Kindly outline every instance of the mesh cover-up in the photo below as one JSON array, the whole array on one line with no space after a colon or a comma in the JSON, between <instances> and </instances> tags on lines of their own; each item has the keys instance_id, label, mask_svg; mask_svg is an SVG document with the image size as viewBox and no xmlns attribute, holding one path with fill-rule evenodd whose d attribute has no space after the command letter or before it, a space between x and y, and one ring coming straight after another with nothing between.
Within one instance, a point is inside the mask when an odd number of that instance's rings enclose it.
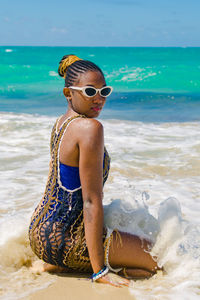
<instances>
[{"instance_id":1,"label":"mesh cover-up","mask_svg":"<svg viewBox=\"0 0 200 300\"><path fill-rule=\"evenodd\" d=\"M38 257L48 263L64 267L69 270L87 271L91 271L91 266L85 238L83 218L83 203L81 187L74 190L68 190L60 183L59 156L59 147L66 129L69 124L77 118L84 117L80 115L67 119L57 132L57 121L52 129L50 146L51 156L48 178L44 195L38 206L36 208L33 214L29 228L29 236L31 248ZM104 184L107 179L110 165L110 158L105 148L104 151L103 178ZM106 241L106 231L105 227L102 239L105 247Z\"/></svg>"}]
</instances>

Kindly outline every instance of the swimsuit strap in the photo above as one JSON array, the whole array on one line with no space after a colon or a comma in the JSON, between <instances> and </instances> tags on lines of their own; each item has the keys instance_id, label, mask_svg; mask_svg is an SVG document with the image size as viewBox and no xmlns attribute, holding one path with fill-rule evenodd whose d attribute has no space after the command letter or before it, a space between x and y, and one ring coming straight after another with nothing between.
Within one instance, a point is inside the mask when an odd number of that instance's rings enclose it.
<instances>
[{"instance_id":1,"label":"swimsuit strap","mask_svg":"<svg viewBox=\"0 0 200 300\"><path fill-rule=\"evenodd\" d=\"M64 126L65 127L75 119L80 117L84 117L86 116L80 114L78 115L66 118L59 129L56 127L58 127L58 123L62 117L62 115L58 118L57 119L52 129L50 141L50 150L51 156L53 151L53 150L57 143L58 145L60 141L58 141L62 138L63 130Z\"/></svg>"},{"instance_id":2,"label":"swimsuit strap","mask_svg":"<svg viewBox=\"0 0 200 300\"><path fill-rule=\"evenodd\" d=\"M55 151L56 157L59 157L59 152L60 144L64 135L65 132L67 128L75 119L84 117L85 119L85 116L83 115L75 115L77 116L73 116L66 119L62 124L62 125L59 130L57 134L56 148ZM59 120L58 118L57 123Z\"/></svg>"},{"instance_id":3,"label":"swimsuit strap","mask_svg":"<svg viewBox=\"0 0 200 300\"><path fill-rule=\"evenodd\" d=\"M59 132L66 123L68 124L69 123L73 120L77 118L84 117L82 118L86 118L86 116L84 115L78 114L78 115L70 117L69 117L63 121L63 122L60 127L61 128L58 128L58 124L60 120L62 117L61 115L56 121L56 123L55 130L56 134L60 133Z\"/></svg>"},{"instance_id":4,"label":"swimsuit strap","mask_svg":"<svg viewBox=\"0 0 200 300\"><path fill-rule=\"evenodd\" d=\"M66 119L62 124L59 130L60 130L58 134L59 134L58 140L57 143L57 150L55 154L55 158L57 161L57 176L59 187L60 187L64 190L71 192L73 192L77 190L81 189L81 186L73 190L70 190L64 187L61 182L60 175L60 158L59 160L60 154L60 148L62 140L66 131L68 127L75 119L80 118L86 117L83 115L77 115Z\"/></svg>"}]
</instances>

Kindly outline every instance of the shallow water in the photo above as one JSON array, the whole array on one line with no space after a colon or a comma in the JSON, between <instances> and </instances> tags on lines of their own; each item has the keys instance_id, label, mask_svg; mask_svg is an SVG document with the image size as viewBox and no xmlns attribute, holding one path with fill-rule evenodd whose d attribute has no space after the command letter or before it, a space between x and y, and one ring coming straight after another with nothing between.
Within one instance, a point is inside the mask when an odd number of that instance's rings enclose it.
<instances>
[{"instance_id":1,"label":"shallow water","mask_svg":"<svg viewBox=\"0 0 200 300\"><path fill-rule=\"evenodd\" d=\"M148 280L136 281L130 289L131 293L138 299L199 299L200 289L199 277L200 273L200 236L199 205L200 193L199 187L200 179L200 163L199 159L200 149L200 122L164 123L147 123L117 120L102 120L105 130L105 142L112 159L110 176L104 188L105 221L108 226L117 228L151 238L155 243L153 254L157 254L159 265L165 267L165 274L159 274ZM30 272L29 266L36 259L29 246L27 235L29 220L34 208L42 197L47 177L49 158L49 144L50 132L56 117L23 114L0 113L0 171L1 181L0 238L0 273L1 277L0 292L1 299L17 299L49 284L54 279L50 274L35 275Z\"/></svg>"}]
</instances>

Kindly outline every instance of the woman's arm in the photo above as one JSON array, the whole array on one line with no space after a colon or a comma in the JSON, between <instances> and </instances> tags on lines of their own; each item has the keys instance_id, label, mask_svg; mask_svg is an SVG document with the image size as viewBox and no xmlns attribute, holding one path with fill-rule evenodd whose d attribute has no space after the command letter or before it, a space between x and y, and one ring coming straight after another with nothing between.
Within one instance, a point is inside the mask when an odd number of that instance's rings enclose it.
<instances>
[{"instance_id":1,"label":"woman's arm","mask_svg":"<svg viewBox=\"0 0 200 300\"><path fill-rule=\"evenodd\" d=\"M84 221L86 241L93 270L96 273L103 268L104 264L103 235L103 206L102 202L103 180L103 166L104 144L103 127L101 123L93 119L84 120L84 128L79 129L81 132L79 140L79 163L80 177L82 189Z\"/></svg>"},{"instance_id":2,"label":"woman's arm","mask_svg":"<svg viewBox=\"0 0 200 300\"><path fill-rule=\"evenodd\" d=\"M94 273L98 272L103 268L104 264L103 234L103 206L102 202L103 188L103 167L104 145L103 127L100 122L94 119L88 119L83 121L86 122L79 132L79 168L83 199L84 224L86 241L89 253L91 263ZM124 285L128 285L128 281L118 276L115 280L109 273L97 280L98 282L105 283L118 287Z\"/></svg>"}]
</instances>

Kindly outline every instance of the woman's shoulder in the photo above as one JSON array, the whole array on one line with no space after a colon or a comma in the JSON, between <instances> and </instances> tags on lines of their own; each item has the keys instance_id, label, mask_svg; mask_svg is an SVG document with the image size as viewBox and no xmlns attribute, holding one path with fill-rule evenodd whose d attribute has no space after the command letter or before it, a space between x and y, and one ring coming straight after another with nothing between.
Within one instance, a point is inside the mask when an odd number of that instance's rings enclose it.
<instances>
[{"instance_id":1,"label":"woman's shoulder","mask_svg":"<svg viewBox=\"0 0 200 300\"><path fill-rule=\"evenodd\" d=\"M87 130L95 130L102 128L103 130L103 126L101 122L93 118L81 117L81 115L74 119L74 117L70 118L71 117L66 117L65 115L61 115L61 116L57 118L55 123L54 124L53 128L56 127L56 129L61 127L62 125L68 121L70 122L70 119L72 119L76 120L76 122L72 122L73 124L74 125L69 127L78 128L82 131Z\"/></svg>"},{"instance_id":2,"label":"woman's shoulder","mask_svg":"<svg viewBox=\"0 0 200 300\"><path fill-rule=\"evenodd\" d=\"M76 122L74 122L73 127L77 129L81 133L85 133L89 134L90 132L93 133L101 131L103 131L103 126L101 122L95 119L91 118L80 118L76 120L78 121Z\"/></svg>"},{"instance_id":3,"label":"woman's shoulder","mask_svg":"<svg viewBox=\"0 0 200 300\"><path fill-rule=\"evenodd\" d=\"M95 119L89 118L81 118L74 122L73 123L73 127L72 129L74 134L75 132L77 137L79 141L79 142L84 141L84 143L88 143L95 142L98 144L103 138L104 133L103 132L103 126L101 122Z\"/></svg>"}]
</instances>

